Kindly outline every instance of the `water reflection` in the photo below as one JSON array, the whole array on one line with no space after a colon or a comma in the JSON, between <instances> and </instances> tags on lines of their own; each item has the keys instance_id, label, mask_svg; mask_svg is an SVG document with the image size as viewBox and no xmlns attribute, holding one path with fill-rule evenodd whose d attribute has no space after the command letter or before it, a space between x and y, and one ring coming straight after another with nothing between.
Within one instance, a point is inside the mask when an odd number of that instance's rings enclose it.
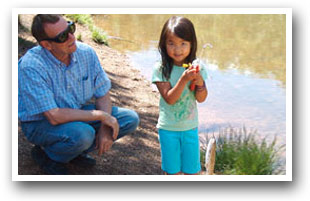
<instances>
[{"instance_id":1,"label":"water reflection","mask_svg":"<svg viewBox=\"0 0 310 201\"><path fill-rule=\"evenodd\" d=\"M184 15L194 23L197 35L199 47L198 56L207 64L209 76L207 83L209 94L207 101L199 105L200 130L204 132L215 132L230 125L239 128L243 127L257 129L263 136L274 135L280 136L281 143L285 143L286 123L285 103L286 53L285 15L255 15ZM97 25L105 29L111 37L110 41L111 47L123 52L130 56L135 67L139 68L146 78L151 80L151 69L159 57L157 45L161 29L164 23L171 15L95 15L94 19Z\"/></svg>"},{"instance_id":2,"label":"water reflection","mask_svg":"<svg viewBox=\"0 0 310 201\"><path fill-rule=\"evenodd\" d=\"M207 81L208 85L209 95L207 101L199 105L199 117L202 121L201 130L205 130L217 133L221 129L231 126L238 128L242 128L244 126L248 129L258 130L259 133L263 136L269 136L273 138L274 135L280 135L279 141L285 144L286 120L285 90L279 87L279 81L262 78L254 78L250 75L246 75L240 74L236 69L231 69L223 71L213 70L209 68L210 79Z\"/></svg>"},{"instance_id":3,"label":"water reflection","mask_svg":"<svg viewBox=\"0 0 310 201\"><path fill-rule=\"evenodd\" d=\"M213 64L215 64L221 69L225 69L233 67L237 68L242 72L251 72L261 77L268 78L272 78L281 81L281 85L285 88L286 72L286 53L285 15L257 15L253 14L247 15L229 14L223 15L210 14L206 15L182 15L188 18L194 23L198 39L199 48L198 55L203 59ZM111 46L121 51L129 51L133 52L150 49L156 47L163 24L171 15L151 15L153 14L135 15L115 14L113 15L95 15L94 18L96 24L106 30L110 36L113 36L110 42ZM210 45L202 52L202 46L207 43Z\"/></svg>"}]
</instances>

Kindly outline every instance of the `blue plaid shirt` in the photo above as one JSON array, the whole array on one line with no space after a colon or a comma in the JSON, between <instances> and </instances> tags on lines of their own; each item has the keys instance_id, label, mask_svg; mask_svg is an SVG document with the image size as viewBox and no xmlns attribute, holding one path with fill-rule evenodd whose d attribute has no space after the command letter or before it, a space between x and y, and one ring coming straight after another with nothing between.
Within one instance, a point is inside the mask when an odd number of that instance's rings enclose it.
<instances>
[{"instance_id":1,"label":"blue plaid shirt","mask_svg":"<svg viewBox=\"0 0 310 201\"><path fill-rule=\"evenodd\" d=\"M58 60L47 50L39 46L37 46L31 49L19 60L18 67L18 115L21 121L30 121L41 120L45 118L43 112L56 108L67 108L78 109L94 96L97 98L104 96L108 92L111 87L111 82L102 68L95 52L92 48L85 44L76 41L77 50L71 54L71 61L69 66L67 66Z\"/></svg>"}]
</instances>

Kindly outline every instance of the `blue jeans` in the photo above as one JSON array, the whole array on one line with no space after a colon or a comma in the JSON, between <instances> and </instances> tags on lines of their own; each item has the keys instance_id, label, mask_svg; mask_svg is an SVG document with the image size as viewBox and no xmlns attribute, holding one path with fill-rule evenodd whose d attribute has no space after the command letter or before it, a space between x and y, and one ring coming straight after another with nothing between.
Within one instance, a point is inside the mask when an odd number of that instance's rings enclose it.
<instances>
[{"instance_id":1,"label":"blue jeans","mask_svg":"<svg viewBox=\"0 0 310 201\"><path fill-rule=\"evenodd\" d=\"M29 141L34 144L43 147L47 155L53 160L59 162L66 163L81 154L93 151L95 147L96 134L100 127L101 123L100 121L84 122L70 122L54 126L49 123L48 120L40 120L42 121L22 122L21 124L22 130ZM136 112L128 109L116 107L112 107L112 116L116 118L119 124L119 130L118 139L126 135L135 131L139 123L139 118ZM91 110L95 109L95 105L88 105L81 108L84 110Z\"/></svg>"}]
</instances>

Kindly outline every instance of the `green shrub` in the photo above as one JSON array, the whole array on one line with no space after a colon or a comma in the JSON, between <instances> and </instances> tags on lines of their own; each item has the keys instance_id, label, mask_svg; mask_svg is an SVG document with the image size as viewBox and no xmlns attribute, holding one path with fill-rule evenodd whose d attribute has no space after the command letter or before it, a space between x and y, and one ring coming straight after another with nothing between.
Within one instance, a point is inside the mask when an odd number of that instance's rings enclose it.
<instances>
[{"instance_id":1,"label":"green shrub","mask_svg":"<svg viewBox=\"0 0 310 201\"><path fill-rule=\"evenodd\" d=\"M89 24L93 25L93 23L94 23L92 18L90 14L66 14L65 16L77 23L85 25L91 25Z\"/></svg>"},{"instance_id":2,"label":"green shrub","mask_svg":"<svg viewBox=\"0 0 310 201\"><path fill-rule=\"evenodd\" d=\"M79 34L77 37L78 42L79 41L82 41L82 34Z\"/></svg>"},{"instance_id":3,"label":"green shrub","mask_svg":"<svg viewBox=\"0 0 310 201\"><path fill-rule=\"evenodd\" d=\"M92 18L90 14L66 14L65 16L70 19L80 24L87 25L88 29L92 32L92 38L95 42L100 44L104 44L108 46L108 37L106 33L101 29L95 26Z\"/></svg>"},{"instance_id":4,"label":"green shrub","mask_svg":"<svg viewBox=\"0 0 310 201\"><path fill-rule=\"evenodd\" d=\"M102 29L98 28L94 28L92 32L92 39L96 42L100 44L103 44L108 45L107 36L107 35Z\"/></svg>"},{"instance_id":5,"label":"green shrub","mask_svg":"<svg viewBox=\"0 0 310 201\"><path fill-rule=\"evenodd\" d=\"M279 154L284 147L285 146L276 146L276 136L271 143L268 144L266 138L265 138L259 143L256 137L257 135L256 131L248 133L245 128L239 130L239 133L235 130L230 128L223 132L220 132L219 136L217 140L216 151L215 168L215 172L219 174L240 175L268 175L277 174L281 173L280 168L280 158ZM205 160L204 157L205 153L203 151L201 158L203 165Z\"/></svg>"}]
</instances>

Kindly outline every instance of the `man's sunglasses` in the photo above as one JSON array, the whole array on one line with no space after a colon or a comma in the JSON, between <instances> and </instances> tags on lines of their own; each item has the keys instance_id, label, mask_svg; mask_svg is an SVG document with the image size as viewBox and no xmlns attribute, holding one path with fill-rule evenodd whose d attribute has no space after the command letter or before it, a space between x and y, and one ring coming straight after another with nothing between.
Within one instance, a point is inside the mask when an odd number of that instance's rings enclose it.
<instances>
[{"instance_id":1,"label":"man's sunglasses","mask_svg":"<svg viewBox=\"0 0 310 201\"><path fill-rule=\"evenodd\" d=\"M63 42L67 41L68 37L69 37L69 33L73 34L75 32L76 28L75 23L71 21L67 21L68 25L66 29L67 30L65 30L57 35L57 36L53 38L48 38L43 40L52 41L58 43L65 43Z\"/></svg>"}]
</instances>

